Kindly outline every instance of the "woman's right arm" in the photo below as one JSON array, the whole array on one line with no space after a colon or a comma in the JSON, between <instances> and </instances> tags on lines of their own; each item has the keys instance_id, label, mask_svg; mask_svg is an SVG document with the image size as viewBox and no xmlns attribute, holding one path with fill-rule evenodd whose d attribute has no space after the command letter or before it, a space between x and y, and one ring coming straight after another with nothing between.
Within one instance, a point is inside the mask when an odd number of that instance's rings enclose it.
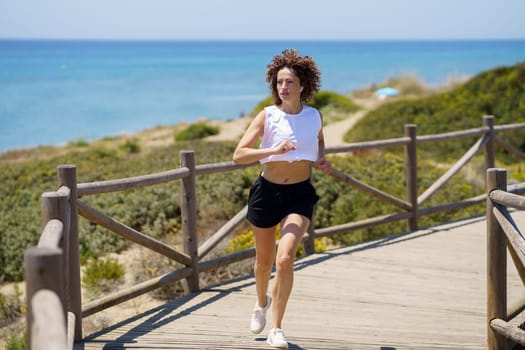
<instances>
[{"instance_id":1,"label":"woman's right arm","mask_svg":"<svg viewBox=\"0 0 525 350\"><path fill-rule=\"evenodd\" d=\"M247 164L255 162L268 156L268 150L256 149L254 147L259 138L263 135L265 119L265 110L259 112L251 123L239 142L233 154L233 162L237 164Z\"/></svg>"},{"instance_id":2,"label":"woman's right arm","mask_svg":"<svg viewBox=\"0 0 525 350\"><path fill-rule=\"evenodd\" d=\"M256 142L261 138L264 132L265 118L266 118L264 110L257 114L257 115L251 123L239 142L233 154L233 162L236 164L248 164L256 162L271 155L285 153L295 149L295 147L290 141L285 141L271 148L261 149L255 147Z\"/></svg>"}]
</instances>

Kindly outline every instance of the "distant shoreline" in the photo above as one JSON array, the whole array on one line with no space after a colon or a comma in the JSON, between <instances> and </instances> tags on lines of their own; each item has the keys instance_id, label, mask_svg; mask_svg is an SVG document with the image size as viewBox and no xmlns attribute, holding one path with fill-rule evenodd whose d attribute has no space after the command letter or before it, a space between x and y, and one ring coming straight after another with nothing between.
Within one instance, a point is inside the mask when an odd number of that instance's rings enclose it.
<instances>
[{"instance_id":1,"label":"distant shoreline","mask_svg":"<svg viewBox=\"0 0 525 350\"><path fill-rule=\"evenodd\" d=\"M191 122L204 117L215 120L229 120L249 111L269 94L264 78L265 67L272 55L289 46L315 58L322 72L322 89L347 94L356 89L374 85L393 77L415 75L431 87L439 86L456 76L472 76L497 66L510 65L525 59L525 39L405 40L128 40L18 39L0 40L0 90L10 92L1 96L0 128L3 132L0 142L0 152L42 145L62 145L77 139L94 140L111 135L119 135L126 132L135 133L155 125L174 125L186 121Z\"/></svg>"},{"instance_id":2,"label":"distant shoreline","mask_svg":"<svg viewBox=\"0 0 525 350\"><path fill-rule=\"evenodd\" d=\"M411 38L385 38L363 39L296 39L292 38L284 39L266 39L262 38L258 39L214 39L210 38L198 39L185 39L181 38L169 39L157 39L153 38L147 39L121 38L33 38L27 37L17 38L10 37L6 38L0 38L0 42L14 42L18 41L25 42L31 41L36 42L104 42L114 43L116 42L159 43L181 43L188 42L207 43L205 42L213 43L222 42L226 43L259 42L280 42L284 43L297 42L328 42L357 43L369 42L374 43L402 43L406 42L411 43L438 42L458 42L462 43L469 42L525 42L525 38L419 38L415 39Z\"/></svg>"}]
</instances>

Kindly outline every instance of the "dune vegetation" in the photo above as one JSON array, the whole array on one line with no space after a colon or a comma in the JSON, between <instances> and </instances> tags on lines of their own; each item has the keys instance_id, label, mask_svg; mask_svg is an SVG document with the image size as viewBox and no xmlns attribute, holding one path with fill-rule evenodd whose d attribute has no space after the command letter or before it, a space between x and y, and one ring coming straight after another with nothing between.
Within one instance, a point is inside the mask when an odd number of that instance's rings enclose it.
<instances>
[{"instance_id":1,"label":"dune vegetation","mask_svg":"<svg viewBox=\"0 0 525 350\"><path fill-rule=\"evenodd\" d=\"M154 143L138 136L108 138L94 142L77 140L61 147L45 146L29 150L16 150L0 154L0 192L0 284L23 281L23 251L36 244L41 231L40 197L43 192L56 190L57 186L56 167L61 164L76 164L79 183L142 175L178 168L180 150L194 150L198 164L230 161L237 140L221 141L207 141L201 137L218 133L218 129L201 122L198 127L178 126L155 131L169 134L170 143ZM494 115L498 124L525 122L525 62L511 67L501 67L485 72L447 91L437 92L423 86L410 85L411 93L385 102L369 112L345 135L346 143L390 138L403 136L403 124L416 123L419 136L479 127L482 115ZM180 192L179 184L175 182L141 189L86 197L84 201L133 228L175 246L181 245ZM202 176L197 180L198 231L203 240L233 216L245 205L249 189L260 168L253 167L226 173ZM314 223L318 228L354 221L394 212L393 207L321 174L314 170L313 181L321 198L316 208ZM388 150L329 156L333 166L384 191L401 198L406 197L403 150ZM80 240L81 262L86 266L109 253L119 253L130 247L129 242L81 218L80 223ZM468 140L423 149L418 164L420 191L429 187L458 156L470 146ZM361 108L351 97L322 90L311 103L323 112L325 123L332 123L347 117ZM461 172L429 201L428 206L471 197L483 192L483 186L465 172ZM406 230L406 221L336 235L328 244L351 244ZM421 227L484 213L483 205L462 210L431 215L420 219ZM510 169L513 179L525 182L525 168L522 163L503 153L497 160ZM252 243L245 237L250 228L243 224L232 238L239 237L229 248L241 249ZM523 133L504 136L507 141L525 152L525 139ZM120 280L123 273L119 266L108 262L103 268ZM482 168L482 157L475 157L470 170ZM264 99L249 115L254 115L272 100ZM0 307L8 304L0 292ZM387 84L394 85L402 80L390 79ZM363 97L364 89L356 94Z\"/></svg>"}]
</instances>

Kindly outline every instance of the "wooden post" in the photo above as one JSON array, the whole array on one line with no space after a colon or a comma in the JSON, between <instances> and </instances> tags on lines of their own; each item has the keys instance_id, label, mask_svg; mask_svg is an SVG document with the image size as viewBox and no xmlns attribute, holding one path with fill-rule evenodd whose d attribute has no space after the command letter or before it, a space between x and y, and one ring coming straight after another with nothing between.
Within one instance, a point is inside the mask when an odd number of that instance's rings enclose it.
<instances>
[{"instance_id":1,"label":"wooden post","mask_svg":"<svg viewBox=\"0 0 525 350\"><path fill-rule=\"evenodd\" d=\"M67 274L69 269L67 259L65 255L67 250L67 223L69 221L66 217L68 210L67 206L68 199L66 193L52 192L46 192L41 195L41 208L42 230L50 220L57 219L63 224L62 237L58 247L52 247L55 248L60 248L63 254L63 263L60 267L61 269L59 273L61 274L63 286L59 286L63 289L63 293L58 295L64 298L61 301L64 307L64 318L67 313L67 281L68 279Z\"/></svg>"},{"instance_id":2,"label":"wooden post","mask_svg":"<svg viewBox=\"0 0 525 350\"><path fill-rule=\"evenodd\" d=\"M66 193L54 192L44 192L41 196L41 210L42 230L46 226L48 222L54 219L59 220L63 226L63 234L58 246L66 253L67 249L67 237L69 218L67 217L69 212L68 201L68 197ZM67 264L67 259L65 259L65 264Z\"/></svg>"},{"instance_id":3,"label":"wooden post","mask_svg":"<svg viewBox=\"0 0 525 350\"><path fill-rule=\"evenodd\" d=\"M407 144L405 151L406 184L407 201L411 204L412 208L411 211L412 215L408 220L408 230L416 230L418 227L418 205L417 198L418 200L417 185L417 154L416 131L416 125L412 124L405 124L405 136L410 138L410 143Z\"/></svg>"},{"instance_id":4,"label":"wooden post","mask_svg":"<svg viewBox=\"0 0 525 350\"><path fill-rule=\"evenodd\" d=\"M41 197L41 208L42 230L50 220L57 219L63 224L63 232L59 247L61 248L64 254L64 264L63 269L64 281L66 288L67 288L68 282L69 265L67 256L69 248L69 239L68 235L69 229L69 208L68 197L66 193L54 192L44 192ZM64 300L64 305L67 305L67 289L66 290L66 300Z\"/></svg>"},{"instance_id":5,"label":"wooden post","mask_svg":"<svg viewBox=\"0 0 525 350\"><path fill-rule=\"evenodd\" d=\"M196 179L195 156L194 151L181 151L179 154L181 167L187 167L189 170L189 175L183 178L181 182L181 213L183 237L184 248L184 252L191 257L192 261L191 267L194 272L186 278L184 285L186 293L194 292L200 290L199 283L198 250L198 246L197 229L196 225L197 221L196 198Z\"/></svg>"},{"instance_id":6,"label":"wooden post","mask_svg":"<svg viewBox=\"0 0 525 350\"><path fill-rule=\"evenodd\" d=\"M27 344L31 344L33 323L33 308L32 303L34 295L40 290L45 289L51 290L57 294L61 302L65 301L64 290L63 276L61 272L63 264L63 257L62 250L58 248L50 248L30 247L24 253L24 275L26 282L26 301L27 309L26 313L27 323ZM64 312L66 305L62 304L62 309ZM65 320L65 311L61 318ZM64 327L67 327L64 321Z\"/></svg>"},{"instance_id":7,"label":"wooden post","mask_svg":"<svg viewBox=\"0 0 525 350\"><path fill-rule=\"evenodd\" d=\"M315 228L313 221L313 217L312 219L307 230L308 236L304 239L302 243L303 251L303 256L310 255L315 253L315 238L314 234ZM315 209L314 207L314 211L315 213Z\"/></svg>"},{"instance_id":8,"label":"wooden post","mask_svg":"<svg viewBox=\"0 0 525 350\"><path fill-rule=\"evenodd\" d=\"M67 310L75 315L75 321L74 338L76 342L80 341L83 335L82 328L81 290L80 267L79 240L78 214L77 203L77 177L75 165L61 165L57 167L59 186L64 186L68 187L70 191L69 204L69 212L68 229L66 232L65 241L67 245L67 255L66 259L68 266L68 273L66 290L67 302Z\"/></svg>"},{"instance_id":9,"label":"wooden post","mask_svg":"<svg viewBox=\"0 0 525 350\"><path fill-rule=\"evenodd\" d=\"M484 148L485 170L495 167L495 162L494 139L494 134L495 136L494 127L494 116L483 116L483 125L489 128L488 134L489 136L488 142L485 144Z\"/></svg>"},{"instance_id":10,"label":"wooden post","mask_svg":"<svg viewBox=\"0 0 525 350\"><path fill-rule=\"evenodd\" d=\"M490 326L491 320L495 318L506 320L507 316L507 295L506 272L507 267L506 244L505 234L493 214L494 205L489 197L487 197L486 204L487 230L487 334L488 350L507 350L507 343L505 337L493 331ZM487 170L486 187L488 195L494 189L507 191L506 170L492 168Z\"/></svg>"},{"instance_id":11,"label":"wooden post","mask_svg":"<svg viewBox=\"0 0 525 350\"><path fill-rule=\"evenodd\" d=\"M302 244L303 250L303 254L304 256L314 254L315 252L315 238L314 234L315 228L313 219L315 215L315 206L314 208L312 218L307 229L308 234L307 238L303 240ZM310 172L312 175L312 168L310 168ZM311 177L310 181L314 180Z\"/></svg>"},{"instance_id":12,"label":"wooden post","mask_svg":"<svg viewBox=\"0 0 525 350\"><path fill-rule=\"evenodd\" d=\"M54 292L46 289L40 289L33 297L32 304L33 316L33 322L31 332L31 339L28 343L30 350L47 350L51 349L58 350L72 350L73 346L67 348L66 322L62 314L55 311L62 309L63 306L58 297Z\"/></svg>"}]
</instances>

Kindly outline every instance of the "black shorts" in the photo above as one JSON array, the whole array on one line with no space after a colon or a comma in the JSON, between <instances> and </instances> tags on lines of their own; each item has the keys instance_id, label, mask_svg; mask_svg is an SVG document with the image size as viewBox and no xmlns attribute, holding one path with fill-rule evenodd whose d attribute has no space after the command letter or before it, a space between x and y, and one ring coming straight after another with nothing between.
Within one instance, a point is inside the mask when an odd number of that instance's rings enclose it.
<instances>
[{"instance_id":1,"label":"black shorts","mask_svg":"<svg viewBox=\"0 0 525 350\"><path fill-rule=\"evenodd\" d=\"M273 183L259 176L251 188L249 193L247 219L252 224L257 227L263 228L267 228L275 226L288 215L294 213L299 214L311 220L314 206L319 199L309 179L298 183L290 184L279 184Z\"/></svg>"}]
</instances>

